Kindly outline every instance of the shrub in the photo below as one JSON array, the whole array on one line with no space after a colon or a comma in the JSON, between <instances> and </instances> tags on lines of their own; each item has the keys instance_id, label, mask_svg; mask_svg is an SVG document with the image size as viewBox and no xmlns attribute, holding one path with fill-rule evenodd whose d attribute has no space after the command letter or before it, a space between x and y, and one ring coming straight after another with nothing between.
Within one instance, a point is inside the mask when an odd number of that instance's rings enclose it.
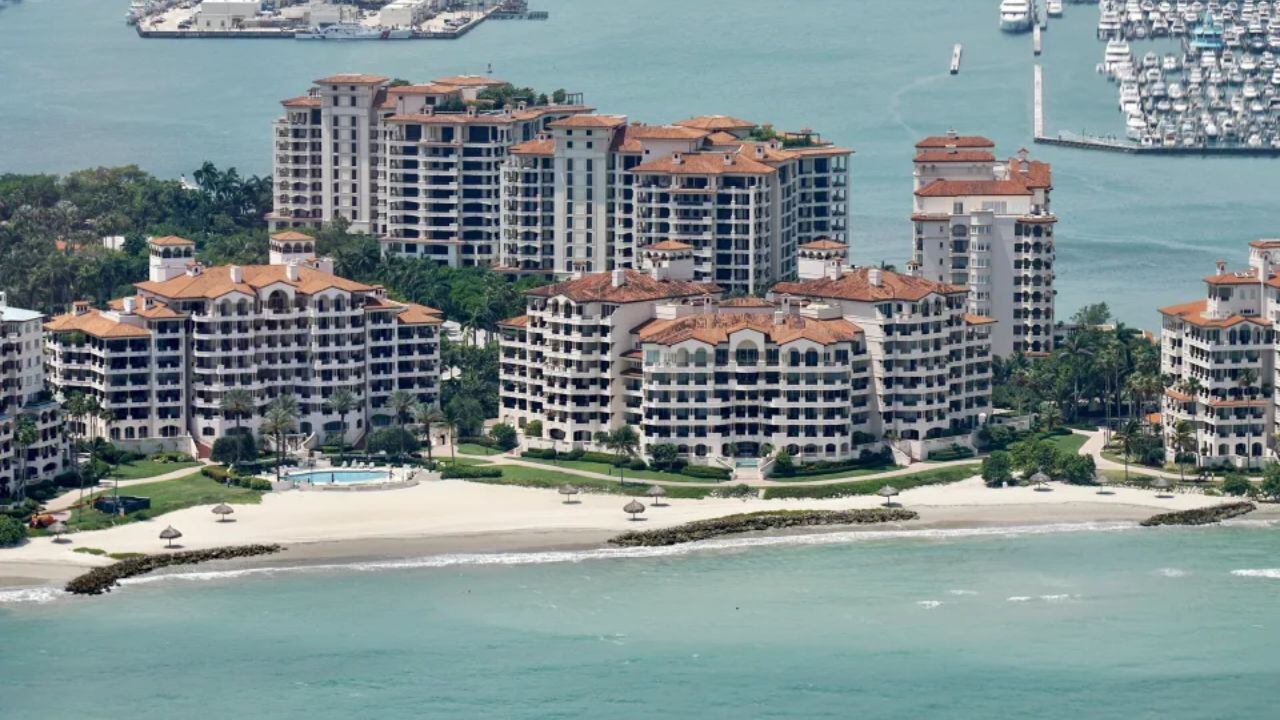
<instances>
[{"instance_id":1,"label":"shrub","mask_svg":"<svg viewBox=\"0 0 1280 720\"><path fill-rule=\"evenodd\" d=\"M946 448L933 451L928 454L927 459L934 461L948 461L972 458L975 452L971 449L957 444L952 444Z\"/></svg>"},{"instance_id":2,"label":"shrub","mask_svg":"<svg viewBox=\"0 0 1280 720\"><path fill-rule=\"evenodd\" d=\"M1228 472L1222 483L1222 490L1225 494L1233 496L1243 496L1252 494L1253 488L1249 481L1243 474L1236 472Z\"/></svg>"},{"instance_id":3,"label":"shrub","mask_svg":"<svg viewBox=\"0 0 1280 720\"><path fill-rule=\"evenodd\" d=\"M69 470L56 475L53 479L53 483L57 486L63 488L75 488L80 486L81 479L80 473L76 470Z\"/></svg>"},{"instance_id":4,"label":"shrub","mask_svg":"<svg viewBox=\"0 0 1280 720\"><path fill-rule=\"evenodd\" d=\"M201 469L201 474L218 482L225 483L231 478L230 474L225 468L213 466L206 466Z\"/></svg>"},{"instance_id":5,"label":"shrub","mask_svg":"<svg viewBox=\"0 0 1280 720\"><path fill-rule=\"evenodd\" d=\"M557 459L558 455L554 449L539 449L535 448L524 451L521 455L527 458L552 460Z\"/></svg>"},{"instance_id":6,"label":"shrub","mask_svg":"<svg viewBox=\"0 0 1280 720\"><path fill-rule=\"evenodd\" d=\"M1095 483L1096 468L1093 456L1075 455L1059 451L1052 474L1055 478L1071 484L1080 485L1091 485Z\"/></svg>"},{"instance_id":7,"label":"shrub","mask_svg":"<svg viewBox=\"0 0 1280 720\"><path fill-rule=\"evenodd\" d=\"M635 471L643 471L648 469L648 464L642 459L636 458L627 463L627 469Z\"/></svg>"},{"instance_id":8,"label":"shrub","mask_svg":"<svg viewBox=\"0 0 1280 720\"><path fill-rule=\"evenodd\" d=\"M479 435L481 436L460 436L458 440L458 444L474 444L489 448L497 448L497 443L492 437Z\"/></svg>"},{"instance_id":9,"label":"shrub","mask_svg":"<svg viewBox=\"0 0 1280 720\"><path fill-rule=\"evenodd\" d=\"M678 470L683 461L679 458L678 449L675 445L668 443L654 445L651 449L652 465L655 469L662 470Z\"/></svg>"},{"instance_id":10,"label":"shrub","mask_svg":"<svg viewBox=\"0 0 1280 720\"><path fill-rule=\"evenodd\" d=\"M8 516L0 516L0 547L11 547L16 546L23 542L26 536L26 531L22 523L16 519Z\"/></svg>"},{"instance_id":11,"label":"shrub","mask_svg":"<svg viewBox=\"0 0 1280 720\"><path fill-rule=\"evenodd\" d=\"M440 477L447 479L501 478L502 474L501 468L496 467L482 466L456 465L451 464L443 469Z\"/></svg>"},{"instance_id":12,"label":"shrub","mask_svg":"<svg viewBox=\"0 0 1280 720\"><path fill-rule=\"evenodd\" d=\"M407 454L418 450L420 445L418 439L411 433L403 428L393 427L377 429L370 434L367 443L367 450L371 453L385 453L393 455Z\"/></svg>"},{"instance_id":13,"label":"shrub","mask_svg":"<svg viewBox=\"0 0 1280 720\"><path fill-rule=\"evenodd\" d=\"M244 432L229 434L219 438L214 442L210 456L213 461L225 464L251 462L256 460L258 456L258 447L253 435L249 433Z\"/></svg>"},{"instance_id":14,"label":"shrub","mask_svg":"<svg viewBox=\"0 0 1280 720\"><path fill-rule=\"evenodd\" d=\"M990 487L997 487L1012 480L1012 468L1008 453L1004 451L995 451L982 461L981 475L986 485Z\"/></svg>"},{"instance_id":15,"label":"shrub","mask_svg":"<svg viewBox=\"0 0 1280 720\"><path fill-rule=\"evenodd\" d=\"M695 465L687 465L681 470L681 474L696 478L710 479L715 480L728 480L731 476L731 472L726 468L713 466Z\"/></svg>"},{"instance_id":16,"label":"shrub","mask_svg":"<svg viewBox=\"0 0 1280 720\"><path fill-rule=\"evenodd\" d=\"M524 430L526 436L539 438L542 437L543 427L541 420L534 420L527 423Z\"/></svg>"},{"instance_id":17,"label":"shrub","mask_svg":"<svg viewBox=\"0 0 1280 720\"><path fill-rule=\"evenodd\" d=\"M497 448L504 451L514 449L519 443L517 432L511 425L503 423L499 423L492 426L490 430L490 436L493 440Z\"/></svg>"},{"instance_id":18,"label":"shrub","mask_svg":"<svg viewBox=\"0 0 1280 720\"><path fill-rule=\"evenodd\" d=\"M1262 496L1273 500L1280 499L1280 464L1274 463L1270 463L1264 470L1264 476L1259 489Z\"/></svg>"}]
</instances>

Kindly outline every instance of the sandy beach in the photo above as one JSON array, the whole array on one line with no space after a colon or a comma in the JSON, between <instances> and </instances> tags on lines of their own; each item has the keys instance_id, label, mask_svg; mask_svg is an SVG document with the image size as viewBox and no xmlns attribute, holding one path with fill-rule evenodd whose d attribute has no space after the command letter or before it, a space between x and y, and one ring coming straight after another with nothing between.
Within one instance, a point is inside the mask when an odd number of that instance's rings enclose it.
<instances>
[{"instance_id":1,"label":"sandy beach","mask_svg":"<svg viewBox=\"0 0 1280 720\"><path fill-rule=\"evenodd\" d=\"M157 534L169 524L184 533L179 543L185 550L251 543L282 543L287 552L252 562L256 564L392 558L463 552L496 552L579 549L602 546L611 536L626 530L663 527L741 512L774 509L839 509L871 507L882 502L877 497L789 500L731 499L671 500L666 507L650 507L641 521L633 522L621 510L627 499L616 495L584 494L574 504L565 504L555 491L447 480L386 492L346 493L298 491L266 495L260 505L236 505L232 522L219 523L206 505L111 529L73 534L65 544L39 537L18 548L0 550L0 585L12 587L63 581L92 566L110 563L108 558L73 552L78 547L90 547L112 552L163 552L164 546ZM990 489L974 478L960 482L905 490L897 500L920 513L921 519L893 526L898 529L928 529L1141 520L1158 512L1196 508L1221 503L1223 499L1185 492L1158 499L1152 491L1117 487L1112 495L1097 495L1094 488L1055 484L1051 493L1025 488ZM1280 509L1265 506L1251 518L1280 519Z\"/></svg>"}]
</instances>

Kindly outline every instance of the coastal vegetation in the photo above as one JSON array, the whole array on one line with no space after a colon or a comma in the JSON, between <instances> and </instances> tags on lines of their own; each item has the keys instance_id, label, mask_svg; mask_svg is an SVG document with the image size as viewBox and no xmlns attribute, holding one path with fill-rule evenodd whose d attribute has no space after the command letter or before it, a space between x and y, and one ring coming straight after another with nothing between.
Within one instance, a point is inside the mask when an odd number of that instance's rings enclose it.
<instances>
[{"instance_id":1,"label":"coastal vegetation","mask_svg":"<svg viewBox=\"0 0 1280 720\"><path fill-rule=\"evenodd\" d=\"M630 483L625 485L616 481L558 472L553 469L511 465L488 465L484 466L471 466L465 470L460 467L453 469L471 476L464 479L480 483L551 489L556 489L565 484L570 484L582 491L639 497L644 495L650 485L643 483ZM757 491L746 486L700 487L665 485L668 499L699 499L711 496L731 497L744 495L742 488L747 488L746 493L754 495ZM499 470L498 476L493 474L492 470Z\"/></svg>"},{"instance_id":2,"label":"coastal vegetation","mask_svg":"<svg viewBox=\"0 0 1280 720\"><path fill-rule=\"evenodd\" d=\"M5 515L0 515L0 547L12 547L22 543L26 536L26 531L23 525L18 519Z\"/></svg>"},{"instance_id":3,"label":"coastal vegetation","mask_svg":"<svg viewBox=\"0 0 1280 720\"><path fill-rule=\"evenodd\" d=\"M92 508L93 501L111 491L98 492L86 499L83 507L73 511L66 524L70 531L84 531L101 529L148 519L189 507L221 503L236 504L258 504L261 499L262 492L229 484L224 485L200 470L178 479L133 485L127 488L127 495L151 498L150 507L120 516L104 513Z\"/></svg>"},{"instance_id":4,"label":"coastal vegetation","mask_svg":"<svg viewBox=\"0 0 1280 720\"><path fill-rule=\"evenodd\" d=\"M899 522L917 519L917 512L900 508L874 508L836 511L787 510L753 512L691 522L668 528L623 533L609 540L610 544L626 547L641 546L664 546L703 540L725 535L781 529L786 528Z\"/></svg>"},{"instance_id":5,"label":"coastal vegetation","mask_svg":"<svg viewBox=\"0 0 1280 720\"><path fill-rule=\"evenodd\" d=\"M1235 502L1203 508L1158 514L1142 521L1140 525L1147 527L1165 525L1199 525L1210 524L1241 516L1251 512L1257 508L1252 502Z\"/></svg>"},{"instance_id":6,"label":"coastal vegetation","mask_svg":"<svg viewBox=\"0 0 1280 720\"><path fill-rule=\"evenodd\" d=\"M849 482L820 485L771 486L765 490L764 497L768 499L835 498L874 494L883 486L888 485L900 490L929 485L957 482L979 474L979 463L974 463L926 470L921 472L875 479L857 480Z\"/></svg>"},{"instance_id":7,"label":"coastal vegetation","mask_svg":"<svg viewBox=\"0 0 1280 720\"><path fill-rule=\"evenodd\" d=\"M1005 449L992 451L981 463L981 474L987 486L998 487L1013 481L1016 470L1024 481L1039 473L1053 479L1079 485L1094 484L1096 475L1096 466L1092 456L1077 454L1081 443L1060 441L1059 438L1080 437L1084 436L1050 436L1036 435L1008 444Z\"/></svg>"},{"instance_id":8,"label":"coastal vegetation","mask_svg":"<svg viewBox=\"0 0 1280 720\"><path fill-rule=\"evenodd\" d=\"M195 564L209 561L237 559L276 553L284 549L280 544L264 545L245 545L161 554L144 555L125 559L110 565L93 569L69 581L65 587L66 592L83 595L99 595L110 591L121 580L145 574L164 567Z\"/></svg>"}]
</instances>

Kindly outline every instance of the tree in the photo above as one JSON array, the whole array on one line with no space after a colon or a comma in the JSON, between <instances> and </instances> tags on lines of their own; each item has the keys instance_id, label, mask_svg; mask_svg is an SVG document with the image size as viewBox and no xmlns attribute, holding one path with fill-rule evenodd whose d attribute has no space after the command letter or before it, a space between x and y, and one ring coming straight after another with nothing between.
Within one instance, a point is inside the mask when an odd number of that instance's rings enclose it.
<instances>
[{"instance_id":1,"label":"tree","mask_svg":"<svg viewBox=\"0 0 1280 720\"><path fill-rule=\"evenodd\" d=\"M412 416L418 400L412 393L402 390L396 390L387 397L387 407L392 413L396 426L402 429L408 418Z\"/></svg>"},{"instance_id":2,"label":"tree","mask_svg":"<svg viewBox=\"0 0 1280 720\"><path fill-rule=\"evenodd\" d=\"M25 498L25 492L28 476L28 450L40 437L34 420L28 414L22 414L17 418L14 428L12 443L15 448L18 462L18 472L12 491L13 496L20 500Z\"/></svg>"},{"instance_id":3,"label":"tree","mask_svg":"<svg viewBox=\"0 0 1280 720\"><path fill-rule=\"evenodd\" d=\"M25 541L26 537L26 530L20 521L7 515L0 515L0 547L13 547L18 545Z\"/></svg>"},{"instance_id":4,"label":"tree","mask_svg":"<svg viewBox=\"0 0 1280 720\"><path fill-rule=\"evenodd\" d=\"M543 429L543 425L541 420L532 420L527 423L524 430L526 436L539 438L542 437Z\"/></svg>"},{"instance_id":5,"label":"tree","mask_svg":"<svg viewBox=\"0 0 1280 720\"><path fill-rule=\"evenodd\" d=\"M635 455L639 444L639 439L634 430L629 426L624 425L610 432L602 432L597 434L596 440L606 447L614 452L620 475L620 484L625 485L625 469L626 459Z\"/></svg>"},{"instance_id":6,"label":"tree","mask_svg":"<svg viewBox=\"0 0 1280 720\"><path fill-rule=\"evenodd\" d=\"M238 435L242 431L241 421L244 416L252 414L255 408L254 396L248 390L241 388L232 388L224 393L220 402L220 408L224 414L235 421L235 431Z\"/></svg>"},{"instance_id":7,"label":"tree","mask_svg":"<svg viewBox=\"0 0 1280 720\"><path fill-rule=\"evenodd\" d=\"M213 444L210 457L214 462L225 464L252 462L256 460L258 455L256 442L251 432L239 432L229 434L219 438Z\"/></svg>"},{"instance_id":8,"label":"tree","mask_svg":"<svg viewBox=\"0 0 1280 720\"><path fill-rule=\"evenodd\" d=\"M418 440L407 430L397 427L381 428L370 433L366 446L369 453L384 453L397 457L413 452L418 449Z\"/></svg>"},{"instance_id":9,"label":"tree","mask_svg":"<svg viewBox=\"0 0 1280 720\"><path fill-rule=\"evenodd\" d=\"M1222 489L1223 493L1233 496L1243 496L1253 494L1253 487L1247 478L1243 474L1233 471L1227 473L1222 483Z\"/></svg>"},{"instance_id":10,"label":"tree","mask_svg":"<svg viewBox=\"0 0 1280 720\"><path fill-rule=\"evenodd\" d=\"M1263 479L1259 488L1261 495L1272 500L1280 500L1280 463L1272 463L1266 466L1263 473Z\"/></svg>"},{"instance_id":11,"label":"tree","mask_svg":"<svg viewBox=\"0 0 1280 720\"><path fill-rule=\"evenodd\" d=\"M358 407L362 401L349 388L338 388L331 394L325 403L330 410L338 415L338 421L340 425L339 444L339 450L340 460L345 459L346 435L348 425L347 420L347 415Z\"/></svg>"},{"instance_id":12,"label":"tree","mask_svg":"<svg viewBox=\"0 0 1280 720\"><path fill-rule=\"evenodd\" d=\"M483 424L485 415L479 400L469 395L454 395L445 406L446 419L462 437L476 435Z\"/></svg>"},{"instance_id":13,"label":"tree","mask_svg":"<svg viewBox=\"0 0 1280 720\"><path fill-rule=\"evenodd\" d=\"M1191 453L1195 447L1194 431L1191 423L1185 420L1180 420L1173 426L1170 442L1175 453L1175 460L1179 466L1180 482L1185 482L1185 464L1187 455Z\"/></svg>"},{"instance_id":14,"label":"tree","mask_svg":"<svg viewBox=\"0 0 1280 720\"><path fill-rule=\"evenodd\" d=\"M986 485L990 487L998 487L1012 480L1012 467L1009 454L1004 451L995 451L982 461L981 475Z\"/></svg>"},{"instance_id":15,"label":"tree","mask_svg":"<svg viewBox=\"0 0 1280 720\"><path fill-rule=\"evenodd\" d=\"M1053 476L1057 479L1073 485L1089 485L1094 484L1096 475L1096 465L1092 456L1075 454L1059 451L1056 461Z\"/></svg>"},{"instance_id":16,"label":"tree","mask_svg":"<svg viewBox=\"0 0 1280 720\"><path fill-rule=\"evenodd\" d=\"M676 445L668 443L655 444L650 449L650 453L652 460L652 464L656 469L668 471L673 471L677 469L680 461L678 449ZM775 473L777 467L775 460Z\"/></svg>"},{"instance_id":17,"label":"tree","mask_svg":"<svg viewBox=\"0 0 1280 720\"><path fill-rule=\"evenodd\" d=\"M1130 417L1115 434L1116 440L1120 443L1123 455L1125 483L1129 483L1129 465L1130 457L1142 431L1140 422Z\"/></svg>"},{"instance_id":18,"label":"tree","mask_svg":"<svg viewBox=\"0 0 1280 720\"><path fill-rule=\"evenodd\" d=\"M433 460L433 447L432 430L433 426L443 423L445 419L439 408L433 405L419 404L415 414L415 420L422 426L422 432L429 460Z\"/></svg>"},{"instance_id":19,"label":"tree","mask_svg":"<svg viewBox=\"0 0 1280 720\"><path fill-rule=\"evenodd\" d=\"M276 397L270 404L264 414L263 421L260 428L260 432L273 438L273 444L276 456L276 478L279 482L281 475L281 469L285 456L285 436L294 430L297 419L297 401L292 395L287 394Z\"/></svg>"},{"instance_id":20,"label":"tree","mask_svg":"<svg viewBox=\"0 0 1280 720\"><path fill-rule=\"evenodd\" d=\"M514 449L519 443L518 437L516 431L511 425L504 423L496 423L490 429L490 436L495 442L498 448L504 451Z\"/></svg>"}]
</instances>

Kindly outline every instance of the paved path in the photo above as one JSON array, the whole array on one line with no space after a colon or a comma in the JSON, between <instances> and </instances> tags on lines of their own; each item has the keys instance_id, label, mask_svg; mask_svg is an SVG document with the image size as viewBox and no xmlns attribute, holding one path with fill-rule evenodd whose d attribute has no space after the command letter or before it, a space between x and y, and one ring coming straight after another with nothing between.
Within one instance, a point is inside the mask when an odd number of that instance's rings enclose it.
<instances>
[{"instance_id":1,"label":"paved path","mask_svg":"<svg viewBox=\"0 0 1280 720\"><path fill-rule=\"evenodd\" d=\"M1088 438L1078 452L1082 455L1089 455L1093 456L1097 469L1102 470L1124 471L1125 467L1123 463L1104 458L1101 454L1104 448L1104 433L1101 429L1093 431L1087 431L1072 429L1073 433L1084 436ZM1179 474L1138 465L1134 463L1129 463L1129 475L1142 475L1160 477L1176 481L1180 479Z\"/></svg>"}]
</instances>

